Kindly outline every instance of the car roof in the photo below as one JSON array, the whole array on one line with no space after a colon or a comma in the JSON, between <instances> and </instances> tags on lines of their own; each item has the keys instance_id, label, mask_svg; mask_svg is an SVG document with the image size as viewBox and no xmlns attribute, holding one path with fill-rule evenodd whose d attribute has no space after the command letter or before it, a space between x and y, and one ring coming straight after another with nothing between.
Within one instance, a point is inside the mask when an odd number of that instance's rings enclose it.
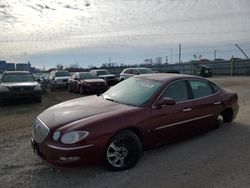
<instances>
[{"instance_id":1,"label":"car roof","mask_svg":"<svg viewBox=\"0 0 250 188\"><path fill-rule=\"evenodd\" d=\"M155 73L151 74L145 74L133 76L136 78L142 78L151 80L155 80L163 82L168 81L179 79L192 78L199 78L201 77L191 75L181 74L164 73Z\"/></svg>"}]
</instances>

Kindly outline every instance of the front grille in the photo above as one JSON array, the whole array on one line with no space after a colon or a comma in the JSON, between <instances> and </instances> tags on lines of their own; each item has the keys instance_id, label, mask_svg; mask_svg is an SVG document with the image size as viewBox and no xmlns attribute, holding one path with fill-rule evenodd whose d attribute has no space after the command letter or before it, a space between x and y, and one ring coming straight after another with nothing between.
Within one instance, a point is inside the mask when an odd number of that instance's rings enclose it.
<instances>
[{"instance_id":1,"label":"front grille","mask_svg":"<svg viewBox=\"0 0 250 188\"><path fill-rule=\"evenodd\" d=\"M115 79L115 76L109 76L111 77L106 77L106 80L111 80Z\"/></svg>"},{"instance_id":2,"label":"front grille","mask_svg":"<svg viewBox=\"0 0 250 188\"><path fill-rule=\"evenodd\" d=\"M26 86L20 86L16 87L12 87L12 90L16 92L22 92L33 91L34 89L34 87L29 87L31 86L27 87L28 86L24 87Z\"/></svg>"},{"instance_id":3,"label":"front grille","mask_svg":"<svg viewBox=\"0 0 250 188\"><path fill-rule=\"evenodd\" d=\"M63 79L63 82L68 82L68 79Z\"/></svg>"},{"instance_id":4,"label":"front grille","mask_svg":"<svg viewBox=\"0 0 250 188\"><path fill-rule=\"evenodd\" d=\"M33 139L38 143L42 143L45 139L49 133L50 131L48 127L38 118L37 117L32 127L32 131Z\"/></svg>"},{"instance_id":5,"label":"front grille","mask_svg":"<svg viewBox=\"0 0 250 188\"><path fill-rule=\"evenodd\" d=\"M96 82L98 83L91 83L92 86L103 86L105 84L101 82L100 83Z\"/></svg>"}]
</instances>

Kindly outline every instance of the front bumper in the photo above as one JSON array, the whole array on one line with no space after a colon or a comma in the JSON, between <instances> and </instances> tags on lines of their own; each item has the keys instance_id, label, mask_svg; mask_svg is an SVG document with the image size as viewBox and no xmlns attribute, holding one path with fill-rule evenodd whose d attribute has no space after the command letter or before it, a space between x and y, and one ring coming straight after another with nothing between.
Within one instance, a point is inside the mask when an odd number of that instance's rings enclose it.
<instances>
[{"instance_id":1,"label":"front bumper","mask_svg":"<svg viewBox=\"0 0 250 188\"><path fill-rule=\"evenodd\" d=\"M33 150L40 158L49 163L56 166L69 167L73 167L81 165L93 165L101 163L102 159L101 156L102 156L101 152L104 150L100 147L98 147L93 144L88 144L79 146L71 147L63 147L45 143L39 144L35 142L33 138L31 138L31 145Z\"/></svg>"},{"instance_id":2,"label":"front bumper","mask_svg":"<svg viewBox=\"0 0 250 188\"><path fill-rule=\"evenodd\" d=\"M37 91L21 92L13 92L12 91L8 92L0 93L0 100L18 99L25 98L37 98L41 96L41 91Z\"/></svg>"},{"instance_id":3,"label":"front bumper","mask_svg":"<svg viewBox=\"0 0 250 188\"><path fill-rule=\"evenodd\" d=\"M57 82L55 83L54 81L52 84L51 82L51 87L56 88L63 88L69 86L69 82Z\"/></svg>"},{"instance_id":4,"label":"front bumper","mask_svg":"<svg viewBox=\"0 0 250 188\"><path fill-rule=\"evenodd\" d=\"M93 93L99 92L103 92L107 90L108 88L108 86L106 85L102 86L88 86L85 88L86 92Z\"/></svg>"}]
</instances>

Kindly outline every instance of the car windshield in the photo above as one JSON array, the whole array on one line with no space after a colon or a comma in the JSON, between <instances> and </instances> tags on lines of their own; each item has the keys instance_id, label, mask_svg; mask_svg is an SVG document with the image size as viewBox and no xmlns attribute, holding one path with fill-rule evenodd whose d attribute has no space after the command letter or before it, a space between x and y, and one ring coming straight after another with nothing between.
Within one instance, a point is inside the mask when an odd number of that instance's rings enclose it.
<instances>
[{"instance_id":1,"label":"car windshield","mask_svg":"<svg viewBox=\"0 0 250 188\"><path fill-rule=\"evenodd\" d=\"M90 73L80 73L79 75L81 80L88 79L96 79L99 78L94 75Z\"/></svg>"},{"instance_id":2,"label":"car windshield","mask_svg":"<svg viewBox=\"0 0 250 188\"><path fill-rule=\"evenodd\" d=\"M104 70L102 71L96 71L96 73L98 76L101 75L105 75L109 74L109 72Z\"/></svg>"},{"instance_id":3,"label":"car windshield","mask_svg":"<svg viewBox=\"0 0 250 188\"><path fill-rule=\"evenodd\" d=\"M135 106L144 106L152 97L161 86L161 82L159 81L150 80L138 78L130 78L114 86L102 95L104 99L109 100L120 103Z\"/></svg>"},{"instance_id":4,"label":"car windshield","mask_svg":"<svg viewBox=\"0 0 250 188\"><path fill-rule=\"evenodd\" d=\"M35 80L33 76L31 74L27 73L21 73L23 74L18 73L15 73L11 74L5 74L2 78L2 82L34 82Z\"/></svg>"},{"instance_id":5,"label":"car windshield","mask_svg":"<svg viewBox=\"0 0 250 188\"><path fill-rule=\"evenodd\" d=\"M70 76L70 73L66 71L59 71L61 72L57 72L56 71L55 76L58 77Z\"/></svg>"}]
</instances>

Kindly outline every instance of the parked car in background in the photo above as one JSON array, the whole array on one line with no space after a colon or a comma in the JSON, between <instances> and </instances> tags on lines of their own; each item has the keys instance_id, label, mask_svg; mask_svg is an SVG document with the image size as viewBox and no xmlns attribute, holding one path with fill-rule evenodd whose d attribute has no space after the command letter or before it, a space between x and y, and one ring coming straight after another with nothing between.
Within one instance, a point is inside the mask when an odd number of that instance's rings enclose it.
<instances>
[{"instance_id":1,"label":"parked car in background","mask_svg":"<svg viewBox=\"0 0 250 188\"><path fill-rule=\"evenodd\" d=\"M135 75L146 74L150 74L155 73L155 71L151 69L142 67L138 67L134 68L127 68L123 70L120 74L120 81L122 81L126 79Z\"/></svg>"},{"instance_id":2,"label":"parked car in background","mask_svg":"<svg viewBox=\"0 0 250 188\"><path fill-rule=\"evenodd\" d=\"M118 81L118 80L114 74L110 74L107 69L94 69L96 70L91 70L90 73L92 73L94 75L99 77L100 78L104 79L107 83L109 85L114 85L119 82Z\"/></svg>"},{"instance_id":3,"label":"parked car in background","mask_svg":"<svg viewBox=\"0 0 250 188\"><path fill-rule=\"evenodd\" d=\"M108 87L107 83L105 80L98 77L94 75L89 72L82 72L78 73L74 73L70 78L69 83L69 87L68 87L70 92L73 91L77 91L81 93L81 94L90 93L98 93L106 91Z\"/></svg>"},{"instance_id":4,"label":"parked car in background","mask_svg":"<svg viewBox=\"0 0 250 188\"><path fill-rule=\"evenodd\" d=\"M42 112L36 119L32 129L33 130L31 142L34 150L41 158L52 164L62 166L74 166L96 164L103 162L110 170L125 170L134 166L140 158L142 150L198 134L218 127L221 121L219 117L222 116L224 122L232 122L236 116L238 109L238 98L237 94L223 89L214 83L204 78L189 75L173 74L145 74L135 76L125 80L112 87L102 95L98 96L93 95L72 100L58 104Z\"/></svg>"},{"instance_id":5,"label":"parked car in background","mask_svg":"<svg viewBox=\"0 0 250 188\"><path fill-rule=\"evenodd\" d=\"M194 75L205 77L212 77L212 68L208 67L210 66L202 65L194 65L193 70Z\"/></svg>"},{"instance_id":6,"label":"parked car in background","mask_svg":"<svg viewBox=\"0 0 250 188\"><path fill-rule=\"evenodd\" d=\"M32 98L37 102L41 102L41 87L34 77L30 72L22 71L5 71L0 81L0 104L3 104L8 100L19 98Z\"/></svg>"},{"instance_id":7,"label":"parked car in background","mask_svg":"<svg viewBox=\"0 0 250 188\"><path fill-rule=\"evenodd\" d=\"M40 84L42 91L42 93L46 92L46 88L47 86L45 80L43 76L43 74L39 73L34 73L33 75L38 83Z\"/></svg>"},{"instance_id":8,"label":"parked car in background","mask_svg":"<svg viewBox=\"0 0 250 188\"><path fill-rule=\"evenodd\" d=\"M55 71L51 71L49 77L49 86L52 91L58 88L68 88L69 83L70 73L68 71L58 70L53 70Z\"/></svg>"}]
</instances>

